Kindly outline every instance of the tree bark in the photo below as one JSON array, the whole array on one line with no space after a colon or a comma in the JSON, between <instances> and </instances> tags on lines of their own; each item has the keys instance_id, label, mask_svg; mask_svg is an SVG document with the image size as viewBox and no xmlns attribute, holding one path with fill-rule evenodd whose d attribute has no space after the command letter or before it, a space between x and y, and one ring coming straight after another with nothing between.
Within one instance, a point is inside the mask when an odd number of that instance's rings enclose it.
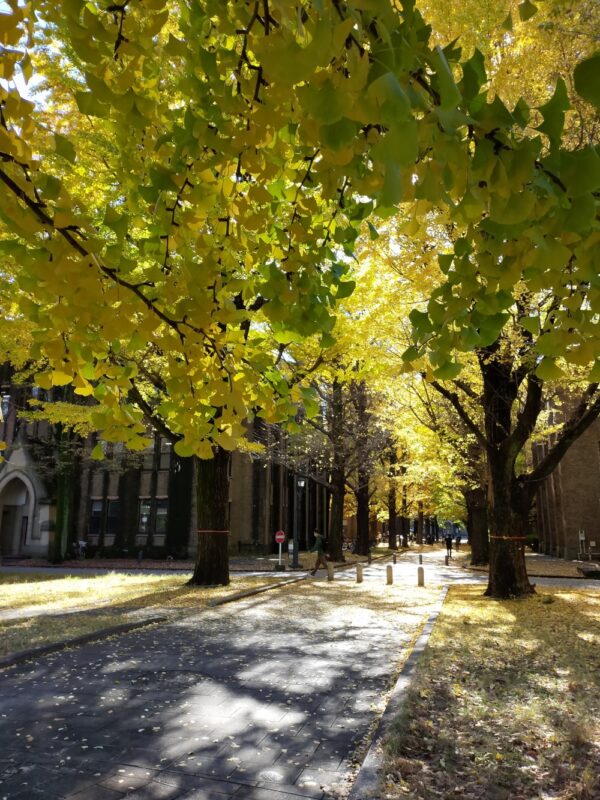
<instances>
[{"instance_id":1,"label":"tree bark","mask_svg":"<svg viewBox=\"0 0 600 800\"><path fill-rule=\"evenodd\" d=\"M397 505L397 491L394 477L396 473L397 456L395 447L391 446L389 455L390 461L390 487L388 493L388 545L389 549L396 550L398 546L397 541L398 528Z\"/></svg>"},{"instance_id":2,"label":"tree bark","mask_svg":"<svg viewBox=\"0 0 600 800\"><path fill-rule=\"evenodd\" d=\"M369 551L369 492L368 477L361 476L359 470L359 480L363 479L355 492L357 507L357 534L356 553L360 555L368 555Z\"/></svg>"},{"instance_id":3,"label":"tree bark","mask_svg":"<svg viewBox=\"0 0 600 800\"><path fill-rule=\"evenodd\" d=\"M423 544L424 524L424 519L423 502L418 500L418 511L417 526L416 539L417 543L421 545Z\"/></svg>"},{"instance_id":4,"label":"tree bark","mask_svg":"<svg viewBox=\"0 0 600 800\"><path fill-rule=\"evenodd\" d=\"M477 488L464 490L464 495L467 512L467 528L471 550L471 564L480 566L489 564L489 544L487 502L485 489L478 487Z\"/></svg>"},{"instance_id":5,"label":"tree bark","mask_svg":"<svg viewBox=\"0 0 600 800\"><path fill-rule=\"evenodd\" d=\"M345 483L346 475L344 465L345 460L344 443L344 409L342 391L342 386L336 379L332 386L331 402L329 411L331 431L330 438L333 450L333 462L330 480L331 494L331 505L330 522L328 534L328 551L331 558L335 561L343 561L343 527L344 503L346 487Z\"/></svg>"},{"instance_id":6,"label":"tree bark","mask_svg":"<svg viewBox=\"0 0 600 800\"><path fill-rule=\"evenodd\" d=\"M212 460L197 460L198 479L197 484L198 516L198 550L194 573L188 584L202 586L229 585L228 547L229 539L229 469L231 454L217 446Z\"/></svg>"},{"instance_id":7,"label":"tree bark","mask_svg":"<svg viewBox=\"0 0 600 800\"><path fill-rule=\"evenodd\" d=\"M340 561L344 560L342 547L343 541L343 515L345 495L345 480L343 472L340 474L339 470L334 470L331 480L331 503L330 520L328 536L328 552L331 558L335 561Z\"/></svg>"},{"instance_id":8,"label":"tree bark","mask_svg":"<svg viewBox=\"0 0 600 800\"><path fill-rule=\"evenodd\" d=\"M392 485L388 494L388 545L390 550L396 550L398 546L397 541L397 521L398 521L396 505L396 490L395 485Z\"/></svg>"},{"instance_id":9,"label":"tree bark","mask_svg":"<svg viewBox=\"0 0 600 800\"><path fill-rule=\"evenodd\" d=\"M408 490L406 485L404 484L402 488L402 521L401 525L402 527L401 531L402 535L402 547L407 548L409 547L410 519L408 513ZM403 473L407 470L403 467Z\"/></svg>"},{"instance_id":10,"label":"tree bark","mask_svg":"<svg viewBox=\"0 0 600 800\"><path fill-rule=\"evenodd\" d=\"M522 508L523 501L517 480L512 476L513 465L507 457L505 448L500 448L495 452L489 453L491 534L490 538L489 581L485 595L499 599L526 596L535 592L534 586L528 580L525 562L525 538L527 532L524 527L524 515L517 511Z\"/></svg>"}]
</instances>

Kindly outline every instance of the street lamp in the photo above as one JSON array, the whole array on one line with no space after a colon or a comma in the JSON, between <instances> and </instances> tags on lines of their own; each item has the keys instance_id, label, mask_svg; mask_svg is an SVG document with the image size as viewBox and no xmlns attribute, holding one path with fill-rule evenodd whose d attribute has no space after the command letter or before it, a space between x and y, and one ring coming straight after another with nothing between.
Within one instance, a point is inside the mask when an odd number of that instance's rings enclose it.
<instances>
[{"instance_id":1,"label":"street lamp","mask_svg":"<svg viewBox=\"0 0 600 800\"><path fill-rule=\"evenodd\" d=\"M299 552L299 537L300 515L300 502L302 491L305 485L305 478L297 478L295 484L296 489L294 501L294 519L293 542L292 569L298 569L300 565L298 560Z\"/></svg>"}]
</instances>

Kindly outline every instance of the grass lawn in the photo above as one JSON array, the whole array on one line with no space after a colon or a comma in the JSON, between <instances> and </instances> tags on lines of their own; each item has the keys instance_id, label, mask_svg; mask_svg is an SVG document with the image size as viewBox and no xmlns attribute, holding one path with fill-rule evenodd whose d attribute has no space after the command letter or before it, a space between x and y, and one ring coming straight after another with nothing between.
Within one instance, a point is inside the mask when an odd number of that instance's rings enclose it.
<instances>
[{"instance_id":1,"label":"grass lawn","mask_svg":"<svg viewBox=\"0 0 600 800\"><path fill-rule=\"evenodd\" d=\"M38 575L6 574L0 575L0 656L94 632L107 627L133 621L146 609L152 614L188 612L205 607L210 600L271 583L268 579L257 577L235 578L229 586L207 589L185 586L188 576L174 575L113 574L84 577L55 577L51 575Z\"/></svg>"},{"instance_id":2,"label":"grass lawn","mask_svg":"<svg viewBox=\"0 0 600 800\"><path fill-rule=\"evenodd\" d=\"M452 587L416 674L403 712L388 735L384 786L381 791L381 800L452 798L491 800L597 800L600 796L600 592L587 590L537 588L537 595L518 601L490 601L483 597L480 587Z\"/></svg>"}]
</instances>

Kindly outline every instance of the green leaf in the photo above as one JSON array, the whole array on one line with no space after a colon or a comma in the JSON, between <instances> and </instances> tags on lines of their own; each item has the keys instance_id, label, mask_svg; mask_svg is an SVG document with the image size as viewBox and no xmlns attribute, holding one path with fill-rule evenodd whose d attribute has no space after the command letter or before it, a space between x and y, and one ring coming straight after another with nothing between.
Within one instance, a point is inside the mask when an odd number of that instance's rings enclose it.
<instances>
[{"instance_id":1,"label":"green leaf","mask_svg":"<svg viewBox=\"0 0 600 800\"><path fill-rule=\"evenodd\" d=\"M555 359L547 357L544 357L536 369L535 374L543 380L559 380L564 377L564 373L557 364Z\"/></svg>"},{"instance_id":2,"label":"green leaf","mask_svg":"<svg viewBox=\"0 0 600 800\"><path fill-rule=\"evenodd\" d=\"M452 70L447 60L441 47L437 46L432 56L431 61L436 73L441 100L441 107L445 110L449 110L457 107L461 101L461 94L456 84Z\"/></svg>"},{"instance_id":3,"label":"green leaf","mask_svg":"<svg viewBox=\"0 0 600 800\"><path fill-rule=\"evenodd\" d=\"M335 296L337 300L346 298L350 296L354 291L356 285L355 281L345 281L337 284L337 290Z\"/></svg>"},{"instance_id":4,"label":"green leaf","mask_svg":"<svg viewBox=\"0 0 600 800\"><path fill-rule=\"evenodd\" d=\"M410 321L414 329L418 336L433 331L433 325L427 312L423 312L416 309L414 309L410 312L409 317Z\"/></svg>"},{"instance_id":5,"label":"green leaf","mask_svg":"<svg viewBox=\"0 0 600 800\"><path fill-rule=\"evenodd\" d=\"M593 105L596 109L600 111L600 51L591 57L582 61L575 67L574 74L574 82L577 93L585 100Z\"/></svg>"},{"instance_id":6,"label":"green leaf","mask_svg":"<svg viewBox=\"0 0 600 800\"><path fill-rule=\"evenodd\" d=\"M483 54L476 48L471 58L463 64L463 77L462 86L465 99L470 100L478 95L481 88L487 81L487 76L485 68L485 60Z\"/></svg>"},{"instance_id":7,"label":"green leaf","mask_svg":"<svg viewBox=\"0 0 600 800\"><path fill-rule=\"evenodd\" d=\"M518 7L520 19L524 22L528 20L536 14L538 10L537 6L536 6L528 0L524 0Z\"/></svg>"},{"instance_id":8,"label":"green leaf","mask_svg":"<svg viewBox=\"0 0 600 800\"><path fill-rule=\"evenodd\" d=\"M502 23L501 28L508 31L512 31L513 29L513 22L512 15L513 14L509 13Z\"/></svg>"},{"instance_id":9,"label":"green leaf","mask_svg":"<svg viewBox=\"0 0 600 800\"><path fill-rule=\"evenodd\" d=\"M568 97L566 84L562 78L558 78L554 94L548 102L539 108L539 110L545 121L536 128L548 136L552 147L559 145L564 125L565 117L565 112L571 108Z\"/></svg>"},{"instance_id":10,"label":"green leaf","mask_svg":"<svg viewBox=\"0 0 600 800\"><path fill-rule=\"evenodd\" d=\"M453 252L448 254L438 254L438 261L440 269L444 274L448 273L452 265L454 258Z\"/></svg>"},{"instance_id":11,"label":"green leaf","mask_svg":"<svg viewBox=\"0 0 600 800\"><path fill-rule=\"evenodd\" d=\"M309 86L301 87L298 92L306 110L314 119L326 125L330 125L339 120L343 115L346 108L347 98L330 80L326 80L321 86Z\"/></svg>"},{"instance_id":12,"label":"green leaf","mask_svg":"<svg viewBox=\"0 0 600 800\"><path fill-rule=\"evenodd\" d=\"M587 378L589 383L595 383L600 382L600 359L597 359L594 364Z\"/></svg>"},{"instance_id":13,"label":"green leaf","mask_svg":"<svg viewBox=\"0 0 600 800\"><path fill-rule=\"evenodd\" d=\"M105 455L104 450L102 443L96 444L91 453L91 459L99 461L104 460Z\"/></svg>"},{"instance_id":14,"label":"green leaf","mask_svg":"<svg viewBox=\"0 0 600 800\"><path fill-rule=\"evenodd\" d=\"M411 112L411 106L409 98L395 74L391 72L386 72L369 85L367 93L368 98L376 103L381 107L383 121L396 124L402 119L408 118Z\"/></svg>"},{"instance_id":15,"label":"green leaf","mask_svg":"<svg viewBox=\"0 0 600 800\"><path fill-rule=\"evenodd\" d=\"M510 315L505 313L495 313L483 317L479 326L479 333L481 340L481 346L488 346L494 342L499 336L504 326L510 317Z\"/></svg>"},{"instance_id":16,"label":"green leaf","mask_svg":"<svg viewBox=\"0 0 600 800\"><path fill-rule=\"evenodd\" d=\"M458 363L453 361L448 361L439 366L433 373L436 378L440 380L451 380L457 377L462 370L462 366Z\"/></svg>"},{"instance_id":17,"label":"green leaf","mask_svg":"<svg viewBox=\"0 0 600 800\"><path fill-rule=\"evenodd\" d=\"M540 322L539 317L535 316L533 317L524 317L519 320L521 327L533 335L538 335L540 327Z\"/></svg>"},{"instance_id":18,"label":"green leaf","mask_svg":"<svg viewBox=\"0 0 600 800\"><path fill-rule=\"evenodd\" d=\"M56 132L54 136L55 142L55 152L60 155L73 164L76 159L76 152L73 143L67 138Z\"/></svg>"},{"instance_id":19,"label":"green leaf","mask_svg":"<svg viewBox=\"0 0 600 800\"><path fill-rule=\"evenodd\" d=\"M593 192L600 188L600 157L596 149L590 146L582 149L561 154L561 178L567 186L570 195L574 197L580 196L589 192Z\"/></svg>"},{"instance_id":20,"label":"green leaf","mask_svg":"<svg viewBox=\"0 0 600 800\"><path fill-rule=\"evenodd\" d=\"M332 124L321 126L321 137L325 146L333 150L337 150L349 144L354 140L358 127L357 123L346 118L343 118Z\"/></svg>"},{"instance_id":21,"label":"green leaf","mask_svg":"<svg viewBox=\"0 0 600 800\"><path fill-rule=\"evenodd\" d=\"M108 117L110 110L108 106L99 103L92 92L75 92L75 99L80 112L85 115L90 116L96 116L101 118Z\"/></svg>"},{"instance_id":22,"label":"green leaf","mask_svg":"<svg viewBox=\"0 0 600 800\"><path fill-rule=\"evenodd\" d=\"M321 337L319 342L319 346L324 349L330 348L336 344L336 339L332 335L328 333L324 333Z\"/></svg>"},{"instance_id":23,"label":"green leaf","mask_svg":"<svg viewBox=\"0 0 600 800\"><path fill-rule=\"evenodd\" d=\"M420 356L419 352L416 346L413 345L408 348L402 353L401 357L403 361L407 362L411 362L417 360Z\"/></svg>"},{"instance_id":24,"label":"green leaf","mask_svg":"<svg viewBox=\"0 0 600 800\"><path fill-rule=\"evenodd\" d=\"M513 116L522 129L529 123L530 115L530 110L529 106L526 101L521 97L513 109Z\"/></svg>"},{"instance_id":25,"label":"green leaf","mask_svg":"<svg viewBox=\"0 0 600 800\"><path fill-rule=\"evenodd\" d=\"M195 454L195 447L193 444L182 439L178 441L174 444L174 450L176 454L182 457L189 457Z\"/></svg>"}]
</instances>

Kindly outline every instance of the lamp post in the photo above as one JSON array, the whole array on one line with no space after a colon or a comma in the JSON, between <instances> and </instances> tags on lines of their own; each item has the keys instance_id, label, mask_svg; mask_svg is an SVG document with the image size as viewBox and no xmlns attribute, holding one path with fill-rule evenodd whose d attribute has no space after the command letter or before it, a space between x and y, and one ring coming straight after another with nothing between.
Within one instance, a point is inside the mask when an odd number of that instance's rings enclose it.
<instances>
[{"instance_id":1,"label":"lamp post","mask_svg":"<svg viewBox=\"0 0 600 800\"><path fill-rule=\"evenodd\" d=\"M296 478L295 485L295 495L293 543L292 569L298 569L300 565L298 560L299 550L299 538L300 516L300 504L302 491L305 485L305 478Z\"/></svg>"}]
</instances>

